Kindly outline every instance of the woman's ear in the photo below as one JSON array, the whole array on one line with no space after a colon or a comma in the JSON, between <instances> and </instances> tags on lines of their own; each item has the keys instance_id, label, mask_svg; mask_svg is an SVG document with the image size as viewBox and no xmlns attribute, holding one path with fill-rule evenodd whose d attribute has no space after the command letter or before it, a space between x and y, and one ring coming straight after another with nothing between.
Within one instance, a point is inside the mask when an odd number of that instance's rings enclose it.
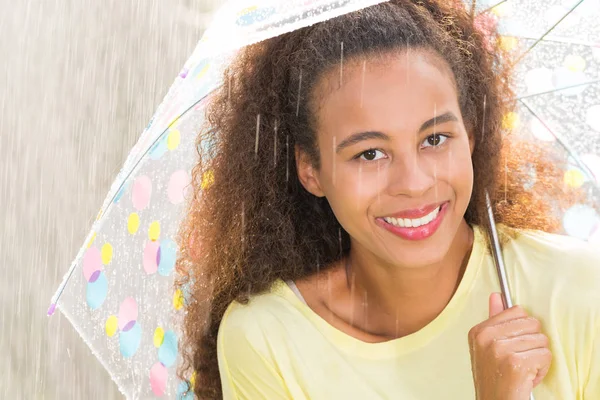
<instances>
[{"instance_id":1,"label":"woman's ear","mask_svg":"<svg viewBox=\"0 0 600 400\"><path fill-rule=\"evenodd\" d=\"M323 197L326 195L322 192L318 171L314 167L306 152L302 151L296 143L295 148L295 155L298 178L305 189L312 194L318 197Z\"/></svg>"}]
</instances>

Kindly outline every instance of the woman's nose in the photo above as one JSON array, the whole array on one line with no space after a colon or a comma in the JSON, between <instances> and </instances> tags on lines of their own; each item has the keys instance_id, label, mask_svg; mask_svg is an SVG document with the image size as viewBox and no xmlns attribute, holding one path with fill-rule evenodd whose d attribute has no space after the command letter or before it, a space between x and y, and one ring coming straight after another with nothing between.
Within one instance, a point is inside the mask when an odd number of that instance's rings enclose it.
<instances>
[{"instance_id":1,"label":"woman's nose","mask_svg":"<svg viewBox=\"0 0 600 400\"><path fill-rule=\"evenodd\" d=\"M409 197L421 197L436 184L438 171L435 162L418 157L418 155L408 155L396 158L389 166L387 187L390 195L395 196L403 195Z\"/></svg>"}]
</instances>

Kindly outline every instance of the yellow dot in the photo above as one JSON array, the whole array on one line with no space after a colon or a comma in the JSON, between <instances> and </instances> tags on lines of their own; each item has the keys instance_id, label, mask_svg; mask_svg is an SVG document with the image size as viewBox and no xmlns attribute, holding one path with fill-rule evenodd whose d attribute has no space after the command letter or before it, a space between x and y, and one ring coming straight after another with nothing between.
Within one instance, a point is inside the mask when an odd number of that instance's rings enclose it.
<instances>
[{"instance_id":1,"label":"yellow dot","mask_svg":"<svg viewBox=\"0 0 600 400\"><path fill-rule=\"evenodd\" d=\"M148 234L151 241L155 241L159 239L160 233L160 225L158 221L155 221L151 223Z\"/></svg>"},{"instance_id":2,"label":"yellow dot","mask_svg":"<svg viewBox=\"0 0 600 400\"><path fill-rule=\"evenodd\" d=\"M201 186L202 190L206 190L209 187L214 183L214 175L211 169L203 174Z\"/></svg>"},{"instance_id":3,"label":"yellow dot","mask_svg":"<svg viewBox=\"0 0 600 400\"><path fill-rule=\"evenodd\" d=\"M192 374L191 379L190 377L190 382L192 389L195 387L196 377L196 373L195 370Z\"/></svg>"},{"instance_id":4,"label":"yellow dot","mask_svg":"<svg viewBox=\"0 0 600 400\"><path fill-rule=\"evenodd\" d=\"M564 183L569 186L573 188L578 188L584 184L585 178L583 174L580 170L576 169L573 169L566 171L564 175Z\"/></svg>"},{"instance_id":5,"label":"yellow dot","mask_svg":"<svg viewBox=\"0 0 600 400\"><path fill-rule=\"evenodd\" d=\"M179 146L180 142L180 131L176 129L171 129L171 130L167 138L167 146L169 150L174 150Z\"/></svg>"},{"instance_id":6,"label":"yellow dot","mask_svg":"<svg viewBox=\"0 0 600 400\"><path fill-rule=\"evenodd\" d=\"M201 71L197 74L195 79L198 80L202 79L205 76L209 69L210 64L208 64L204 66Z\"/></svg>"},{"instance_id":7,"label":"yellow dot","mask_svg":"<svg viewBox=\"0 0 600 400\"><path fill-rule=\"evenodd\" d=\"M132 235L136 233L139 228L140 220L139 216L138 214L134 212L129 215L127 224L128 232Z\"/></svg>"},{"instance_id":8,"label":"yellow dot","mask_svg":"<svg viewBox=\"0 0 600 400\"><path fill-rule=\"evenodd\" d=\"M514 112L509 112L504 116L502 124L504 129L506 130L510 130L514 129L519 126L520 122L520 119L518 114Z\"/></svg>"},{"instance_id":9,"label":"yellow dot","mask_svg":"<svg viewBox=\"0 0 600 400\"><path fill-rule=\"evenodd\" d=\"M183 307L184 303L184 299L182 291L179 289L177 289L174 294L173 299L173 303L174 307L176 310L180 310Z\"/></svg>"},{"instance_id":10,"label":"yellow dot","mask_svg":"<svg viewBox=\"0 0 600 400\"><path fill-rule=\"evenodd\" d=\"M95 240L96 236L96 232L94 232L92 236L89 240L87 244L87 248L90 248L93 243Z\"/></svg>"},{"instance_id":11,"label":"yellow dot","mask_svg":"<svg viewBox=\"0 0 600 400\"><path fill-rule=\"evenodd\" d=\"M578 55L569 55L565 58L564 62L564 66L568 69L573 72L582 72L586 67L586 62L584 58Z\"/></svg>"},{"instance_id":12,"label":"yellow dot","mask_svg":"<svg viewBox=\"0 0 600 400\"><path fill-rule=\"evenodd\" d=\"M101 257L102 261L105 265L109 264L112 259L113 253L113 249L111 244L107 242L102 246L101 251Z\"/></svg>"},{"instance_id":13,"label":"yellow dot","mask_svg":"<svg viewBox=\"0 0 600 400\"><path fill-rule=\"evenodd\" d=\"M104 210L100 209L97 215L96 220L96 221L100 220L100 219L102 216L103 211Z\"/></svg>"},{"instance_id":14,"label":"yellow dot","mask_svg":"<svg viewBox=\"0 0 600 400\"><path fill-rule=\"evenodd\" d=\"M111 337L116 333L118 325L118 320L116 316L112 315L107 318L105 325L105 329L107 336Z\"/></svg>"},{"instance_id":15,"label":"yellow dot","mask_svg":"<svg viewBox=\"0 0 600 400\"><path fill-rule=\"evenodd\" d=\"M164 340L164 331L161 327L157 327L154 333L153 339L153 343L156 348L159 348L162 344Z\"/></svg>"},{"instance_id":16,"label":"yellow dot","mask_svg":"<svg viewBox=\"0 0 600 400\"><path fill-rule=\"evenodd\" d=\"M499 40L500 44L499 42L501 48L506 51L511 51L515 49L517 47L518 43L518 39L514 37L506 36L501 36Z\"/></svg>"},{"instance_id":17,"label":"yellow dot","mask_svg":"<svg viewBox=\"0 0 600 400\"><path fill-rule=\"evenodd\" d=\"M511 13L512 9L510 2L504 2L494 7L491 11L496 15L499 17L504 17Z\"/></svg>"},{"instance_id":18,"label":"yellow dot","mask_svg":"<svg viewBox=\"0 0 600 400\"><path fill-rule=\"evenodd\" d=\"M253 6L247 7L243 9L238 12L238 16L246 15L247 14L251 12L256 10L259 7L255 5Z\"/></svg>"}]
</instances>

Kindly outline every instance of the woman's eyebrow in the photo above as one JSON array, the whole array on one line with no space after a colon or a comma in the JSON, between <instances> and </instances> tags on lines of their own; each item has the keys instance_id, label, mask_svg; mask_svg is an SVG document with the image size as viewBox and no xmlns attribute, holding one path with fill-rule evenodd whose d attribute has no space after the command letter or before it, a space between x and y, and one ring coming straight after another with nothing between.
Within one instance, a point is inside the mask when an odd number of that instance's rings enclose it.
<instances>
[{"instance_id":1,"label":"woman's eyebrow","mask_svg":"<svg viewBox=\"0 0 600 400\"><path fill-rule=\"evenodd\" d=\"M379 139L389 141L390 137L382 132L374 131L367 131L353 134L343 140L336 148L336 153L339 153L346 148L365 140L374 139ZM430 127L452 121L458 121L458 118L451 112L447 112L435 117L423 123L419 130L420 133L430 128Z\"/></svg>"},{"instance_id":2,"label":"woman's eyebrow","mask_svg":"<svg viewBox=\"0 0 600 400\"><path fill-rule=\"evenodd\" d=\"M365 132L361 132L353 134L343 140L336 148L336 153L340 153L344 149L362 141L372 139L379 139L389 141L390 137L382 132L374 131L367 131Z\"/></svg>"},{"instance_id":3,"label":"woman's eyebrow","mask_svg":"<svg viewBox=\"0 0 600 400\"><path fill-rule=\"evenodd\" d=\"M437 116L423 123L419 130L419 134L431 127L438 124L441 124L452 121L454 122L459 120L458 119L452 112L447 112L439 116Z\"/></svg>"}]
</instances>

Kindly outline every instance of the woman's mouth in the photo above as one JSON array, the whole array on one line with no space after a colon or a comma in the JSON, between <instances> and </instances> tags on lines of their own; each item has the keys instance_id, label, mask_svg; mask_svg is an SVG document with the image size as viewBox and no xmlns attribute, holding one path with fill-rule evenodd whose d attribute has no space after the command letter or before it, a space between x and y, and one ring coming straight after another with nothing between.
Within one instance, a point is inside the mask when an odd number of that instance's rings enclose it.
<instances>
[{"instance_id":1,"label":"woman's mouth","mask_svg":"<svg viewBox=\"0 0 600 400\"><path fill-rule=\"evenodd\" d=\"M449 203L450 202L446 202L423 217L413 219L405 218L396 218L388 217L376 218L376 223L385 229L407 240L423 240L433 235L439 227L446 213Z\"/></svg>"}]
</instances>

